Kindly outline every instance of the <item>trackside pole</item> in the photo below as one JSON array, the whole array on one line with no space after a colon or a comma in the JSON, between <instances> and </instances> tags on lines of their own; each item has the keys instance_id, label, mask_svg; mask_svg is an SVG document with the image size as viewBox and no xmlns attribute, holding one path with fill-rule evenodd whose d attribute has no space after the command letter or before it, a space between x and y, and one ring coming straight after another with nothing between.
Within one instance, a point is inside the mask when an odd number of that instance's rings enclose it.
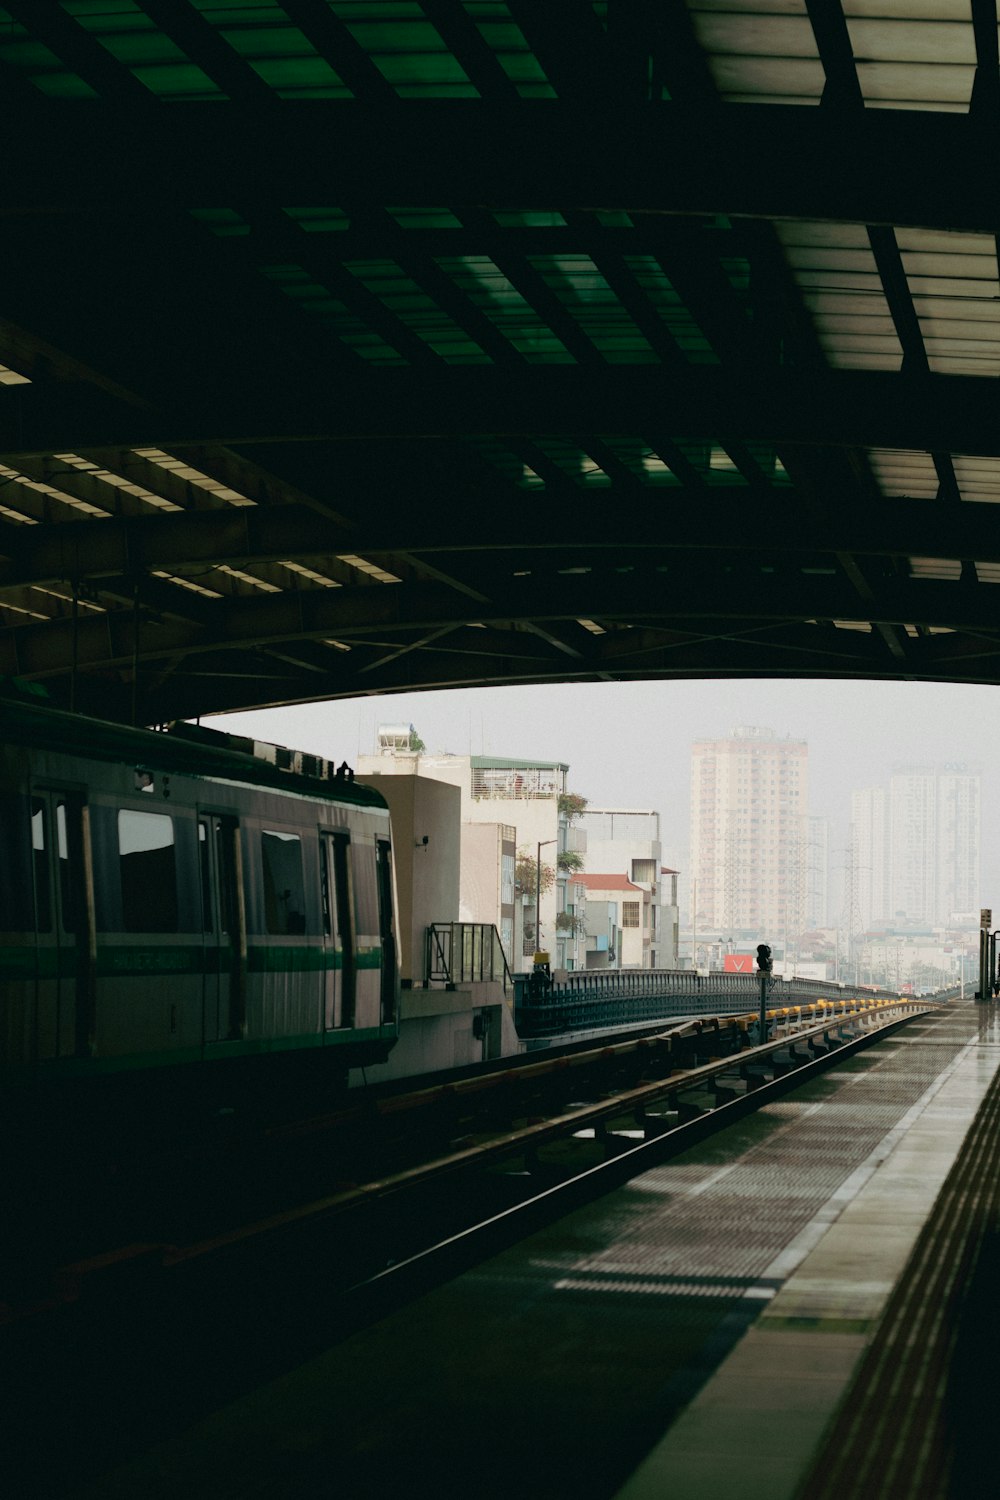
<instances>
[{"instance_id":1,"label":"trackside pole","mask_svg":"<svg viewBox=\"0 0 1000 1500\"><path fill-rule=\"evenodd\" d=\"M760 944L757 948L757 965L760 983L759 1037L759 1041L762 1045L767 1039L767 999L768 977L772 970L772 952L770 946L766 944Z\"/></svg>"},{"instance_id":2,"label":"trackside pole","mask_svg":"<svg viewBox=\"0 0 1000 1500\"><path fill-rule=\"evenodd\" d=\"M979 943L979 986L976 999L982 1001L988 1001L992 995L992 976L990 971L989 954L989 932L992 922L992 909L981 909Z\"/></svg>"}]
</instances>

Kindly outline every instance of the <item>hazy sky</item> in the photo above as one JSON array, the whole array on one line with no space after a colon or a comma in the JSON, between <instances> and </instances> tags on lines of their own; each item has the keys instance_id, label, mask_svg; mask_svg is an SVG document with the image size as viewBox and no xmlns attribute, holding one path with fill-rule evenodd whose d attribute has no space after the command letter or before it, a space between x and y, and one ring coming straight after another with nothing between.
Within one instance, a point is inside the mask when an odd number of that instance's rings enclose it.
<instances>
[{"instance_id":1,"label":"hazy sky","mask_svg":"<svg viewBox=\"0 0 1000 1500\"><path fill-rule=\"evenodd\" d=\"M810 811L833 819L833 866L843 865L851 790L885 782L894 763L963 763L983 773L983 878L980 904L1000 908L1000 776L997 771L1000 690L989 687L925 683L758 680L505 687L376 697L228 715L202 722L354 763L359 754L374 754L379 723L413 724L429 750L561 761L569 764L568 785L596 805L653 808L660 811L664 861L684 872L688 845L690 746L694 739L722 737L735 725L763 726L809 743Z\"/></svg>"}]
</instances>

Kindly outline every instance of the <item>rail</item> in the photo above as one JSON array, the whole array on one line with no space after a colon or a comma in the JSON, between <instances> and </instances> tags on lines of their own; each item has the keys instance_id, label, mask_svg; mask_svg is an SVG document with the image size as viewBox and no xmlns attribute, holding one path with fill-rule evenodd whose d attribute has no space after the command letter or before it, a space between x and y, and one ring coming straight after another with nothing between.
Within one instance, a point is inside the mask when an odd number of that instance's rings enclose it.
<instances>
[{"instance_id":1,"label":"rail","mask_svg":"<svg viewBox=\"0 0 1000 1500\"><path fill-rule=\"evenodd\" d=\"M456 985L469 982L495 981L501 983L505 995L510 993L513 983L500 937L495 926L490 924L452 922L431 924L426 928L425 947L425 975L427 980Z\"/></svg>"}]
</instances>

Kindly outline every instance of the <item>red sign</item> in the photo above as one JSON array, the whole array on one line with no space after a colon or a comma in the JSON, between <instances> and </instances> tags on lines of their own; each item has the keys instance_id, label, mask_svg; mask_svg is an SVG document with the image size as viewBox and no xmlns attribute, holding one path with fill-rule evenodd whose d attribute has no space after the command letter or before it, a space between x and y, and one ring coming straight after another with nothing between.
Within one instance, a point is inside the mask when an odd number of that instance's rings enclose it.
<instances>
[{"instance_id":1,"label":"red sign","mask_svg":"<svg viewBox=\"0 0 1000 1500\"><path fill-rule=\"evenodd\" d=\"M752 973L754 969L754 959L752 954L727 954L724 959L724 972L747 973Z\"/></svg>"}]
</instances>

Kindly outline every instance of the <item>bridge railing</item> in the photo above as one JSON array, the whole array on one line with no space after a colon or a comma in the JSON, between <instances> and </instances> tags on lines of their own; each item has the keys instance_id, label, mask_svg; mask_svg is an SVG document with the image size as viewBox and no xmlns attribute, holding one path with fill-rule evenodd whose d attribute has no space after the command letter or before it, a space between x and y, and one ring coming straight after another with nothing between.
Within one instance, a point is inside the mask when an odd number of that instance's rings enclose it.
<instances>
[{"instance_id":1,"label":"bridge railing","mask_svg":"<svg viewBox=\"0 0 1000 1500\"><path fill-rule=\"evenodd\" d=\"M756 974L712 973L704 976L689 971L617 970L571 974L562 983L547 982L540 974L514 975L515 1025L520 1036L528 1037L654 1021L669 1016L704 1015L719 1012L756 1013L760 999L760 977ZM771 1009L824 999L837 1002L861 993L868 998L887 997L896 993L867 986L863 990L835 981L771 977L768 982L767 1008Z\"/></svg>"}]
</instances>

